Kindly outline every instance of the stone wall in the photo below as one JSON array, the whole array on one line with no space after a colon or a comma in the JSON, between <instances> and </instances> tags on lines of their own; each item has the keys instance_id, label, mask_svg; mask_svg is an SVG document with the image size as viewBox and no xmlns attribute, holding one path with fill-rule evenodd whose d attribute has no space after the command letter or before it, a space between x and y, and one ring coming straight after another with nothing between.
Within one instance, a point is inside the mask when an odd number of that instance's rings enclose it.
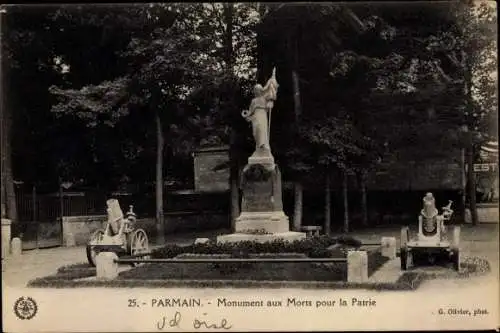
<instances>
[{"instance_id":1,"label":"stone wall","mask_svg":"<svg viewBox=\"0 0 500 333\"><path fill-rule=\"evenodd\" d=\"M484 203L482 204L477 204L477 207L478 219L480 223L499 223L499 208L498 204L492 204Z\"/></svg>"},{"instance_id":2,"label":"stone wall","mask_svg":"<svg viewBox=\"0 0 500 333\"><path fill-rule=\"evenodd\" d=\"M225 191L229 189L229 171L226 167L216 171L215 168L228 162L229 158L228 147L222 147L206 148L198 150L193 153L194 161L195 190L200 192L207 191Z\"/></svg>"},{"instance_id":3,"label":"stone wall","mask_svg":"<svg viewBox=\"0 0 500 333\"><path fill-rule=\"evenodd\" d=\"M178 213L171 213L165 214L165 233L173 233L199 231L222 228L227 228L231 225L227 214L221 213L207 213L205 214L197 212L182 212ZM104 228L107 220L107 216L103 215L97 216L72 216L63 218L63 246L79 246L87 244L93 232L100 228ZM136 221L135 228L139 228L144 229L150 239L156 238L156 226L154 218L141 218Z\"/></svg>"},{"instance_id":4,"label":"stone wall","mask_svg":"<svg viewBox=\"0 0 500 333\"><path fill-rule=\"evenodd\" d=\"M94 216L67 216L63 217L62 227L63 239L63 246L76 246L83 245L87 244L89 240L92 233L99 228L103 228L107 219L107 215L96 215Z\"/></svg>"},{"instance_id":5,"label":"stone wall","mask_svg":"<svg viewBox=\"0 0 500 333\"><path fill-rule=\"evenodd\" d=\"M165 214L165 231L168 233L184 232L197 231L210 230L230 227L230 221L227 213L211 212L201 213L203 212L181 212L177 213Z\"/></svg>"},{"instance_id":6,"label":"stone wall","mask_svg":"<svg viewBox=\"0 0 500 333\"><path fill-rule=\"evenodd\" d=\"M448 161L428 161L430 162L408 163L390 163L379 165L376 170L368 175L367 186L369 190L385 190L408 191L420 191L432 189L449 190L460 190L464 188L463 179L463 172L460 163L445 163Z\"/></svg>"},{"instance_id":7,"label":"stone wall","mask_svg":"<svg viewBox=\"0 0 500 333\"><path fill-rule=\"evenodd\" d=\"M10 253L11 231L11 220L2 218L1 221L1 245L2 259L6 258L9 254Z\"/></svg>"}]
</instances>

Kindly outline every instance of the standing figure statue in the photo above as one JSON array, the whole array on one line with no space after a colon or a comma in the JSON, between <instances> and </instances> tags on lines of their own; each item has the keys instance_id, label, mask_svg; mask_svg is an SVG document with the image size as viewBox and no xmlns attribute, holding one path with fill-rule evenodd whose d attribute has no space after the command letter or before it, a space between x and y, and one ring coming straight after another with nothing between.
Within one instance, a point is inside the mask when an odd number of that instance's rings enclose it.
<instances>
[{"instance_id":1,"label":"standing figure statue","mask_svg":"<svg viewBox=\"0 0 500 333\"><path fill-rule=\"evenodd\" d=\"M244 118L252 124L252 131L256 146L256 150L255 153L263 152L265 153L270 152L270 145L269 140L270 130L271 110L277 97L277 90L279 86L275 76L276 69L274 67L271 78L267 82L263 88L261 84L256 84L254 88L254 93L255 97L252 99L249 110L245 110L241 113Z\"/></svg>"}]
</instances>

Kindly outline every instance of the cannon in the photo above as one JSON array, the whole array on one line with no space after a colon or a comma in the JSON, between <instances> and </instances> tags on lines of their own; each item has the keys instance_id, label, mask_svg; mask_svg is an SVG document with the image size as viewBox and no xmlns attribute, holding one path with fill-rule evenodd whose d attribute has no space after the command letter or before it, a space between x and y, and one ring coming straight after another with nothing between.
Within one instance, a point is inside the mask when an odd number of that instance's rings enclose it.
<instances>
[{"instance_id":1,"label":"cannon","mask_svg":"<svg viewBox=\"0 0 500 333\"><path fill-rule=\"evenodd\" d=\"M149 253L149 244L147 234L143 229L135 228L136 215L133 211L133 206L129 206L129 210L124 217L121 209L118 200L114 199L109 199L107 203L108 220L104 229L98 229L92 235L86 247L87 258L90 265L95 266L97 254L102 251L113 252L120 256L128 255L131 256L136 256Z\"/></svg>"},{"instance_id":2,"label":"cannon","mask_svg":"<svg viewBox=\"0 0 500 333\"><path fill-rule=\"evenodd\" d=\"M410 238L410 229L406 226L401 229L401 240L400 251L401 269L406 270L418 264L415 258L423 258L432 265L439 258L452 263L454 269L458 271L460 268L460 226L454 226L450 243L445 222L450 220L453 213L451 206L453 201L449 201L448 205L442 208L443 211L441 216L435 206L435 200L432 193L427 193L423 199L423 207L418 218L418 236L414 239Z\"/></svg>"}]
</instances>

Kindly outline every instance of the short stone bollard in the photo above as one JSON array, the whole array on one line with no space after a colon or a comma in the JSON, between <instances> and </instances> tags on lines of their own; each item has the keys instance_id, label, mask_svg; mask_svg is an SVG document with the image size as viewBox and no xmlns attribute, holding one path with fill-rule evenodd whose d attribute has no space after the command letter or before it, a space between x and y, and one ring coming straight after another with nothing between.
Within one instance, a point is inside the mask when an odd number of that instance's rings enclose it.
<instances>
[{"instance_id":1,"label":"short stone bollard","mask_svg":"<svg viewBox=\"0 0 500 333\"><path fill-rule=\"evenodd\" d=\"M3 259L7 257L10 253L11 239L11 220L2 218L1 221L1 235L2 239L1 244L2 249L1 250L1 258Z\"/></svg>"},{"instance_id":2,"label":"short stone bollard","mask_svg":"<svg viewBox=\"0 0 500 333\"><path fill-rule=\"evenodd\" d=\"M20 256L22 253L22 243L20 238L16 237L12 239L11 244L11 252L12 256Z\"/></svg>"},{"instance_id":3,"label":"short stone bollard","mask_svg":"<svg viewBox=\"0 0 500 333\"><path fill-rule=\"evenodd\" d=\"M210 239L208 238L196 238L194 242L194 244L205 244L210 242Z\"/></svg>"},{"instance_id":4,"label":"short stone bollard","mask_svg":"<svg viewBox=\"0 0 500 333\"><path fill-rule=\"evenodd\" d=\"M347 277L347 282L362 283L368 281L368 257L366 251L349 251L347 255L347 270L348 268Z\"/></svg>"},{"instance_id":5,"label":"short stone bollard","mask_svg":"<svg viewBox=\"0 0 500 333\"><path fill-rule=\"evenodd\" d=\"M66 247L71 247L76 246L76 242L73 233L69 232L65 234L64 238L64 242Z\"/></svg>"},{"instance_id":6,"label":"short stone bollard","mask_svg":"<svg viewBox=\"0 0 500 333\"><path fill-rule=\"evenodd\" d=\"M396 257L396 238L394 237L382 237L381 242L381 255L390 259L395 259Z\"/></svg>"},{"instance_id":7,"label":"short stone bollard","mask_svg":"<svg viewBox=\"0 0 500 333\"><path fill-rule=\"evenodd\" d=\"M115 279L118 275L118 263L115 262L115 260L118 260L118 256L112 252L102 252L97 255L96 260L96 275L97 279L104 280L110 280Z\"/></svg>"},{"instance_id":8,"label":"short stone bollard","mask_svg":"<svg viewBox=\"0 0 500 333\"><path fill-rule=\"evenodd\" d=\"M472 214L470 209L468 208L466 208L464 212L464 222L468 224L468 223L472 223Z\"/></svg>"},{"instance_id":9,"label":"short stone bollard","mask_svg":"<svg viewBox=\"0 0 500 333\"><path fill-rule=\"evenodd\" d=\"M306 232L307 237L319 236L322 229L322 227L320 226L302 226L301 229L302 231Z\"/></svg>"}]
</instances>

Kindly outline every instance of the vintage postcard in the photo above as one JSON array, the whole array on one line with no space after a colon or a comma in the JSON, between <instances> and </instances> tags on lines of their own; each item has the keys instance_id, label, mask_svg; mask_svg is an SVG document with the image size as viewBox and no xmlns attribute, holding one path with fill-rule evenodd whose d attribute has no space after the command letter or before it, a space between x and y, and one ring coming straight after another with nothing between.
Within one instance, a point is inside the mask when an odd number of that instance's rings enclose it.
<instances>
[{"instance_id":1,"label":"vintage postcard","mask_svg":"<svg viewBox=\"0 0 500 333\"><path fill-rule=\"evenodd\" d=\"M495 1L280 3L178 3L1 5L1 150L2 321L5 332L117 332L314 331L499 329L499 214L497 48L497 10Z\"/></svg>"}]
</instances>

